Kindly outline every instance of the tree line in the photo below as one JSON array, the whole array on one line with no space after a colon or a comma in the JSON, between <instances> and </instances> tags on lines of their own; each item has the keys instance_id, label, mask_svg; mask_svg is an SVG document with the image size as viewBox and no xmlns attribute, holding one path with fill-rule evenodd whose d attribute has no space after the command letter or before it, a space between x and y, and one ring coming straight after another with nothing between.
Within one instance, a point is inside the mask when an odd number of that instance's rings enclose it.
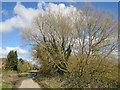
<instances>
[{"instance_id":1,"label":"tree line","mask_svg":"<svg viewBox=\"0 0 120 90\"><path fill-rule=\"evenodd\" d=\"M1 70L5 71L9 71L7 70L13 71L17 71L18 73L25 72L29 72L31 70L37 70L40 68L36 65L33 65L33 64L29 62L24 60L21 58L18 59L17 51L13 51L13 50L9 52L6 59L5 60L3 64L4 64L2 68L4 68Z\"/></svg>"}]
</instances>

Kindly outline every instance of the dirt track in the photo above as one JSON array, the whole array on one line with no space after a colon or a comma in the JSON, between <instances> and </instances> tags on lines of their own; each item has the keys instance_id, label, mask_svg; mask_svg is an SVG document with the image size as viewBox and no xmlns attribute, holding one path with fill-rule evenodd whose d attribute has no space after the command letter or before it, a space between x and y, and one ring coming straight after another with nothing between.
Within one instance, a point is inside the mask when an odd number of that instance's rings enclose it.
<instances>
[{"instance_id":1,"label":"dirt track","mask_svg":"<svg viewBox=\"0 0 120 90\"><path fill-rule=\"evenodd\" d=\"M26 79L22 81L20 86L17 88L40 88L40 86L30 78L28 79Z\"/></svg>"}]
</instances>

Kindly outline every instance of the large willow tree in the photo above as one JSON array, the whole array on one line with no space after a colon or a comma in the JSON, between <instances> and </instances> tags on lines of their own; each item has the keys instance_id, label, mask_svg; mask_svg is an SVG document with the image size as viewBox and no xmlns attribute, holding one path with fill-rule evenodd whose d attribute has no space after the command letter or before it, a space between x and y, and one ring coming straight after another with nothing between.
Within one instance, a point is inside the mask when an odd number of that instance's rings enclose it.
<instances>
[{"instance_id":1,"label":"large willow tree","mask_svg":"<svg viewBox=\"0 0 120 90\"><path fill-rule=\"evenodd\" d=\"M80 76L87 74L94 74L100 67L104 61L107 63L105 60L111 56L113 51L117 49L117 30L118 28L117 23L117 18L112 14L106 11L103 11L99 9L95 9L95 8L89 5L85 5L81 8L77 9L71 5L70 8L75 8L73 9L72 9L68 12L66 14L60 9L54 11L48 7L48 9L43 10L39 15L34 18L32 25L32 27L28 28L24 28L21 33L23 40L28 44L32 45L32 52L34 57L38 60L45 71L50 71L62 73L67 72L71 72L70 68L68 68L68 62L70 58L71 54L75 56L75 60L79 61L78 62L77 66L79 71ZM104 71L105 70L98 72L100 73ZM90 66L92 69L89 70Z\"/></svg>"}]
</instances>

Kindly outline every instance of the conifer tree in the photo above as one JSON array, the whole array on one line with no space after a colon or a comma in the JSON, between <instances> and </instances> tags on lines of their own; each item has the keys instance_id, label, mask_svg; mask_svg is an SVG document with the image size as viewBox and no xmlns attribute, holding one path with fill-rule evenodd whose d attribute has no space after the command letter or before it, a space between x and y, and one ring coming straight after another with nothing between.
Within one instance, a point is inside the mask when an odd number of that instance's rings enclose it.
<instances>
[{"instance_id":1,"label":"conifer tree","mask_svg":"<svg viewBox=\"0 0 120 90\"><path fill-rule=\"evenodd\" d=\"M18 60L17 56L18 58L17 53L17 51L10 51L8 54L5 67L6 70L17 70Z\"/></svg>"}]
</instances>

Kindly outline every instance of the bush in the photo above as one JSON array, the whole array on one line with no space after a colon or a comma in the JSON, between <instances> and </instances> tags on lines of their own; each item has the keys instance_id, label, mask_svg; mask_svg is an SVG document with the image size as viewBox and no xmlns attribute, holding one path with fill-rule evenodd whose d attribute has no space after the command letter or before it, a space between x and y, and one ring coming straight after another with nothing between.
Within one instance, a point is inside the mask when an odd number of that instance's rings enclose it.
<instances>
[{"instance_id":1,"label":"bush","mask_svg":"<svg viewBox=\"0 0 120 90\"><path fill-rule=\"evenodd\" d=\"M31 70L32 69L32 65L30 65L30 63L26 61L25 61L20 58L18 64L18 72L27 72Z\"/></svg>"},{"instance_id":2,"label":"bush","mask_svg":"<svg viewBox=\"0 0 120 90\"><path fill-rule=\"evenodd\" d=\"M96 88L117 88L119 84L118 79L118 66L115 64L114 63L112 60L107 58L108 59L104 59L104 63L103 61L99 67L98 68L99 63L99 59L101 59L101 58L93 60L94 63L90 64L92 63L90 63L87 65L83 67L83 71L82 71L82 67L80 66L82 66L79 62L75 57L73 59L71 56L70 60L71 59L69 62L69 69L70 73L68 75L66 72L66 77L67 77L66 81L67 81L64 86L74 88L81 88L85 87ZM82 72L82 74L80 73ZM83 61L84 63L84 60Z\"/></svg>"}]
</instances>

